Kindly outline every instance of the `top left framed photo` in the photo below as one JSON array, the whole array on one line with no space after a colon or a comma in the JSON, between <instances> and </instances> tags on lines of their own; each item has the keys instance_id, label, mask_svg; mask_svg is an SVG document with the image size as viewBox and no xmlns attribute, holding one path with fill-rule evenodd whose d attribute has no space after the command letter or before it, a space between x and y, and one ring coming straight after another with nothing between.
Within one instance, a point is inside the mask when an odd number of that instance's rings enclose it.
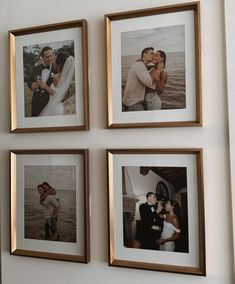
<instances>
[{"instance_id":1,"label":"top left framed photo","mask_svg":"<svg viewBox=\"0 0 235 284\"><path fill-rule=\"evenodd\" d=\"M21 132L71 131L74 130L89 130L89 109L88 86L88 54L87 31L87 21L83 19L79 20L66 22L20 29L8 31L9 36L10 86L11 122L10 131L14 133Z\"/></svg>"}]
</instances>

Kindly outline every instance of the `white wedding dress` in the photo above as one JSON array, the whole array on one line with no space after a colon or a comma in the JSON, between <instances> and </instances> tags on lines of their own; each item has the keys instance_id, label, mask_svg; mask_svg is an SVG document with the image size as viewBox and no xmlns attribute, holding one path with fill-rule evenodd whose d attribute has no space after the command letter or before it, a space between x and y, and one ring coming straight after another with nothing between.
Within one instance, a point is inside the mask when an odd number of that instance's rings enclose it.
<instances>
[{"instance_id":1,"label":"white wedding dress","mask_svg":"<svg viewBox=\"0 0 235 284\"><path fill-rule=\"evenodd\" d=\"M73 77L75 68L74 57L70 56L69 56L66 61L63 67L61 74L61 76L57 85L55 87L53 83L50 87L54 90L54 95L50 97L48 104L46 105L39 115L40 116L52 116L63 115L64 113L64 107L62 101L70 85L71 81Z\"/></svg>"},{"instance_id":2,"label":"white wedding dress","mask_svg":"<svg viewBox=\"0 0 235 284\"><path fill-rule=\"evenodd\" d=\"M165 219L163 225L163 230L161 234L161 239L165 239L169 238L173 236L175 232L178 233L180 233L181 230L176 228L173 224L168 222ZM175 250L175 241L170 241L166 242L162 245L160 245L159 249L163 251L170 251L174 252Z\"/></svg>"}]
</instances>

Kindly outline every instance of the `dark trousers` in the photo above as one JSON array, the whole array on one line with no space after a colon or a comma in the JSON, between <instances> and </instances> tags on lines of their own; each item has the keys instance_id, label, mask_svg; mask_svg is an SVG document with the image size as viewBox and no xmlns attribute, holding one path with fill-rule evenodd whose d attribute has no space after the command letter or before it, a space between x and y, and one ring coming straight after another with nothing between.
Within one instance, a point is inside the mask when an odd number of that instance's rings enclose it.
<instances>
[{"instance_id":1,"label":"dark trousers","mask_svg":"<svg viewBox=\"0 0 235 284\"><path fill-rule=\"evenodd\" d=\"M32 115L33 117L38 116L47 104L49 100L49 94L47 92L43 91L44 92L39 91L35 91L32 98Z\"/></svg>"},{"instance_id":2,"label":"dark trousers","mask_svg":"<svg viewBox=\"0 0 235 284\"><path fill-rule=\"evenodd\" d=\"M46 221L44 225L45 237L46 240L50 239L50 236L54 234L57 230L57 217L55 216L47 220Z\"/></svg>"},{"instance_id":3,"label":"dark trousers","mask_svg":"<svg viewBox=\"0 0 235 284\"><path fill-rule=\"evenodd\" d=\"M156 240L160 238L161 232L156 230L154 230L150 228L145 227L141 229L143 230L142 231L140 236L141 248L144 249L158 250L159 249L159 245L157 244Z\"/></svg>"}]
</instances>

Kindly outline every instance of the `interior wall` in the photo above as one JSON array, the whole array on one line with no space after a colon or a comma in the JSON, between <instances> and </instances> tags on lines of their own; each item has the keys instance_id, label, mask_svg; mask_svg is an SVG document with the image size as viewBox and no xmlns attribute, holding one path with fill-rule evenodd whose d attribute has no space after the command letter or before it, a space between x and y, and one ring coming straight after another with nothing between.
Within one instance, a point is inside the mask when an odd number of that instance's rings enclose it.
<instances>
[{"instance_id":1,"label":"interior wall","mask_svg":"<svg viewBox=\"0 0 235 284\"><path fill-rule=\"evenodd\" d=\"M234 110L235 102L234 92L235 86L234 76L233 75L235 71L235 64L234 66L235 55L234 51L235 47L235 28L234 30L235 23L235 19L232 14L235 8L235 2L232 0L225 0L225 12L226 18L225 16L226 38L226 42L227 72L227 83L228 103L229 125L229 135L230 157L230 169L231 173L235 172L234 171L235 161L235 129L234 125L235 121L235 114ZM233 204L235 204L235 175L231 174L231 192L232 194L231 199ZM233 247L235 247L235 206L232 207L233 217Z\"/></svg>"},{"instance_id":2,"label":"interior wall","mask_svg":"<svg viewBox=\"0 0 235 284\"><path fill-rule=\"evenodd\" d=\"M88 0L43 0L39 1L31 0L0 0L0 87L0 176L1 204L2 264L3 284L48 283L66 284L81 283L87 284L96 283L110 283L114 284L123 283L135 284L147 282L152 283L158 283L163 280L165 284L175 283L186 284L202 283L211 284L230 284L234 281L232 236L231 199L229 178L228 132L227 107L224 30L224 4L222 0L201 0L202 76L203 127L174 128L124 129L110 130L106 129L106 91L104 14L192 1L176 0L121 0L117 1L103 0L96 1ZM206 253L207 277L112 267L108 267L107 185L106 158L105 149L110 148L191 148L203 148L204 152L203 162L204 168ZM90 154L91 242L91 260L89 264L82 264L70 262L57 261L9 255L9 168L8 153L9 149L70 149L72 148L90 148ZM10 119L8 85L9 64L8 59L8 30L79 19L86 18L88 22L90 84L90 119L91 127L90 131L74 132L10 134L9 129Z\"/></svg>"},{"instance_id":3,"label":"interior wall","mask_svg":"<svg viewBox=\"0 0 235 284\"><path fill-rule=\"evenodd\" d=\"M156 193L156 187L159 181L164 181L168 188L172 190L173 193L175 193L174 188L175 187L151 170L149 172L147 175L141 175L140 172L140 167L135 167L129 166L131 167L126 167L126 179L131 181L130 187L136 198L141 198L141 202L146 202L146 194L151 191ZM128 196L128 192L127 190L127 194Z\"/></svg>"}]
</instances>

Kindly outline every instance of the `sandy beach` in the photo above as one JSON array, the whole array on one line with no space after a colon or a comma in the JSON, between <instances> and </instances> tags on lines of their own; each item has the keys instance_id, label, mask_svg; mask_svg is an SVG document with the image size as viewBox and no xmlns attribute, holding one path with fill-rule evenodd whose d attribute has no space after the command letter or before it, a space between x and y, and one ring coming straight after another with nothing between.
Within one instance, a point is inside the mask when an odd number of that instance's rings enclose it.
<instances>
[{"instance_id":1,"label":"sandy beach","mask_svg":"<svg viewBox=\"0 0 235 284\"><path fill-rule=\"evenodd\" d=\"M56 190L59 197L61 206L61 211L58 215L58 232L60 241L65 242L69 242L73 243L76 242L76 192L73 190ZM39 195L36 189L25 189L25 234L25 238L31 239L35 239L44 240L44 211L43 207L39 202Z\"/></svg>"}]
</instances>

